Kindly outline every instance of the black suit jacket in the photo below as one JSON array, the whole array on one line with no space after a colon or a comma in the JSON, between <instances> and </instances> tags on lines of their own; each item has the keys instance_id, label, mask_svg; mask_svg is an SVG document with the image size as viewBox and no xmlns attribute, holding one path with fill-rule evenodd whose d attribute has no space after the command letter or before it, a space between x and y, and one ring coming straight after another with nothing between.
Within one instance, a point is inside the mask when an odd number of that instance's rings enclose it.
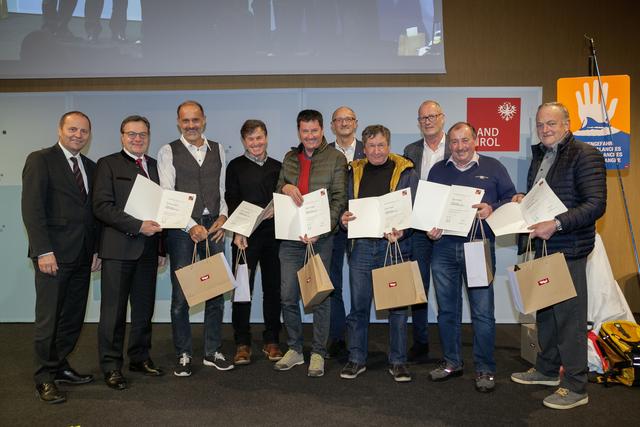
<instances>
[{"instance_id":1,"label":"black suit jacket","mask_svg":"<svg viewBox=\"0 0 640 427\"><path fill-rule=\"evenodd\" d=\"M89 193L85 199L81 193L75 180L70 164L57 142L54 146L31 153L27 158L22 174L22 217L27 231L29 242L28 256L34 258L46 253L53 252L58 262L67 263L74 262L78 257L81 250L88 248L87 255L92 255L99 232L99 228L93 216L91 202L91 189L97 164L81 154L82 162L87 176Z\"/></svg>"},{"instance_id":2,"label":"black suit jacket","mask_svg":"<svg viewBox=\"0 0 640 427\"><path fill-rule=\"evenodd\" d=\"M354 152L354 156L353 160L362 159L366 157L364 153L364 149L362 141L356 139L356 144ZM336 147L336 143L335 141L329 144L329 145L335 148Z\"/></svg>"},{"instance_id":3,"label":"black suit jacket","mask_svg":"<svg viewBox=\"0 0 640 427\"><path fill-rule=\"evenodd\" d=\"M103 228L99 248L99 256L104 259L135 260L141 257L147 238L160 240L160 232L151 237L147 237L139 232L143 221L135 218L125 213L124 208L137 176L141 172L134 160L123 151L102 158L98 161L93 192L93 207L95 215L103 224ZM159 183L159 178L156 160L146 156L149 178L156 183Z\"/></svg>"}]
</instances>

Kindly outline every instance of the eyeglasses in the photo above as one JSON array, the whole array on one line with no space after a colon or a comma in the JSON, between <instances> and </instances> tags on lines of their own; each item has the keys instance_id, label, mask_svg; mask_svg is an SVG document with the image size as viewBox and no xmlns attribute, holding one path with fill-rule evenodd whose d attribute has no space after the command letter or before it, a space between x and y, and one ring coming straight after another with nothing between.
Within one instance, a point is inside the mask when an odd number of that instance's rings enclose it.
<instances>
[{"instance_id":1,"label":"eyeglasses","mask_svg":"<svg viewBox=\"0 0 640 427\"><path fill-rule=\"evenodd\" d=\"M422 123L430 122L434 122L438 117L443 115L443 113L437 113L439 114L434 114L418 117L418 121Z\"/></svg>"},{"instance_id":2,"label":"eyeglasses","mask_svg":"<svg viewBox=\"0 0 640 427\"><path fill-rule=\"evenodd\" d=\"M128 138L133 140L134 139L138 136L139 137L142 139L146 139L148 137L148 133L144 132L138 132L140 133L134 132L128 132L124 134L128 137Z\"/></svg>"},{"instance_id":3,"label":"eyeglasses","mask_svg":"<svg viewBox=\"0 0 640 427\"><path fill-rule=\"evenodd\" d=\"M355 122L356 120L356 118L352 117L343 117L339 118L335 118L331 121L334 123L345 123L349 124Z\"/></svg>"}]
</instances>

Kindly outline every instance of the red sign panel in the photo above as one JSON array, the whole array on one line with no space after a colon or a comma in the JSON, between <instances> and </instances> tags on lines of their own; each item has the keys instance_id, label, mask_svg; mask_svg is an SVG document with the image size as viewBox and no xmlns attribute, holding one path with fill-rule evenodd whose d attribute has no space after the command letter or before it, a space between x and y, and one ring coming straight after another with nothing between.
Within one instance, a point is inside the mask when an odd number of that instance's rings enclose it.
<instances>
[{"instance_id":1,"label":"red sign panel","mask_svg":"<svg viewBox=\"0 0 640 427\"><path fill-rule=\"evenodd\" d=\"M467 98L467 121L475 127L478 134L476 151L520 151L520 124L521 102L521 98Z\"/></svg>"}]
</instances>

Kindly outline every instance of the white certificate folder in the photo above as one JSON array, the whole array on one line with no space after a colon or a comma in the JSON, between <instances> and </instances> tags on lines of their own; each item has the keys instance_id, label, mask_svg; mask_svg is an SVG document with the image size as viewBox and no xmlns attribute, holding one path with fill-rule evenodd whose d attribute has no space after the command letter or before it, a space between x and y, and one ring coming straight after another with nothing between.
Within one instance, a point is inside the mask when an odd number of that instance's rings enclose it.
<instances>
[{"instance_id":1,"label":"white certificate folder","mask_svg":"<svg viewBox=\"0 0 640 427\"><path fill-rule=\"evenodd\" d=\"M471 187L452 185L446 185L420 180L418 186L411 221L412 228L427 231L436 228L442 229L446 235L466 236L469 232L477 211L472 205L480 203L484 194L484 190Z\"/></svg>"},{"instance_id":2,"label":"white certificate folder","mask_svg":"<svg viewBox=\"0 0 640 427\"><path fill-rule=\"evenodd\" d=\"M355 219L348 224L348 238L379 238L383 237L385 233L391 232L394 228L399 231L410 228L411 224L412 201L411 200L411 188L406 188L377 197L371 197L349 200L349 211L354 214Z\"/></svg>"},{"instance_id":3,"label":"white certificate folder","mask_svg":"<svg viewBox=\"0 0 640 427\"><path fill-rule=\"evenodd\" d=\"M229 218L225 223L222 228L229 231L248 237L254 232L272 210L273 208L273 199L264 209L251 203L244 201L237 207Z\"/></svg>"},{"instance_id":4,"label":"white certificate folder","mask_svg":"<svg viewBox=\"0 0 640 427\"><path fill-rule=\"evenodd\" d=\"M275 235L276 239L299 241L300 237L306 236L309 238L330 232L331 228L330 212L327 191L323 188L307 194L303 196L303 202L302 206L298 207L289 196L277 193L274 193L274 207Z\"/></svg>"},{"instance_id":5,"label":"white certificate folder","mask_svg":"<svg viewBox=\"0 0 640 427\"><path fill-rule=\"evenodd\" d=\"M196 199L196 195L194 194L164 189L154 182L138 174L135 181L126 203L124 212L140 220L153 220L160 224L161 228L185 228L189 222Z\"/></svg>"},{"instance_id":6,"label":"white certificate folder","mask_svg":"<svg viewBox=\"0 0 640 427\"><path fill-rule=\"evenodd\" d=\"M559 214L567 211L566 207L552 190L544 178L536 183L528 194L522 199L520 203L511 202L503 205L492 213L486 220L495 235L497 236L520 233L530 233L529 226L537 223L554 219Z\"/></svg>"}]
</instances>

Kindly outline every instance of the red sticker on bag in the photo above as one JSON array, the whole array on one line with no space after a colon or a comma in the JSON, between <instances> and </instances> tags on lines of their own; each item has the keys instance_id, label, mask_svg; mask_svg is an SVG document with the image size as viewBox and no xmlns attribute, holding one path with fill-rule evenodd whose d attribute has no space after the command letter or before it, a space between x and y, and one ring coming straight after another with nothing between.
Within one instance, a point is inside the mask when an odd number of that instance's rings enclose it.
<instances>
[{"instance_id":1,"label":"red sticker on bag","mask_svg":"<svg viewBox=\"0 0 640 427\"><path fill-rule=\"evenodd\" d=\"M545 285L549 283L550 282L549 278L546 278L539 280L538 283L539 286Z\"/></svg>"},{"instance_id":2,"label":"red sticker on bag","mask_svg":"<svg viewBox=\"0 0 640 427\"><path fill-rule=\"evenodd\" d=\"M203 282L209 279L210 277L210 275L206 274L208 275L205 275L201 277L200 278L201 282Z\"/></svg>"},{"instance_id":3,"label":"red sticker on bag","mask_svg":"<svg viewBox=\"0 0 640 427\"><path fill-rule=\"evenodd\" d=\"M393 288L393 287L397 287L397 282L389 282L388 285L388 287Z\"/></svg>"}]
</instances>

